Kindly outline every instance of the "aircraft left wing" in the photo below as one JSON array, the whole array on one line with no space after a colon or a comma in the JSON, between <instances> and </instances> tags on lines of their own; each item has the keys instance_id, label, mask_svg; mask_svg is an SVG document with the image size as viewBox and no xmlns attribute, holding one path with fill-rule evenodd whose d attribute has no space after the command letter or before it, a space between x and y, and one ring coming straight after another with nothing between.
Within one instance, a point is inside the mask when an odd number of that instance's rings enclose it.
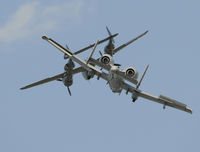
<instances>
[{"instance_id":1,"label":"aircraft left wing","mask_svg":"<svg viewBox=\"0 0 200 152\"><path fill-rule=\"evenodd\" d=\"M121 86L122 88L123 89L134 94L137 97L141 97L158 103L163 104L163 108L165 108L165 106L168 106L181 110L192 114L192 110L187 107L187 105L177 101L173 99L171 99L165 96L161 95L158 97L147 93L143 91L137 89L124 82L123 82Z\"/></svg>"}]
</instances>

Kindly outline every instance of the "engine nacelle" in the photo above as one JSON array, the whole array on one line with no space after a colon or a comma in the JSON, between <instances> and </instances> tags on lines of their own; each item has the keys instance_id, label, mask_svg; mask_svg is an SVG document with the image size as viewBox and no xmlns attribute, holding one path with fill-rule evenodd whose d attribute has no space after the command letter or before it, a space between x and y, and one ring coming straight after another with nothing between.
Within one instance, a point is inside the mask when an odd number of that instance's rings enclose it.
<instances>
[{"instance_id":1,"label":"engine nacelle","mask_svg":"<svg viewBox=\"0 0 200 152\"><path fill-rule=\"evenodd\" d=\"M114 64L113 58L108 54L104 54L99 60L100 62L107 65L110 64Z\"/></svg>"},{"instance_id":2,"label":"engine nacelle","mask_svg":"<svg viewBox=\"0 0 200 152\"><path fill-rule=\"evenodd\" d=\"M125 71L126 76L130 77L131 78L137 79L138 77L138 72L135 68L131 67L129 67L123 70L124 73Z\"/></svg>"},{"instance_id":3,"label":"engine nacelle","mask_svg":"<svg viewBox=\"0 0 200 152\"><path fill-rule=\"evenodd\" d=\"M94 72L93 71L89 72L90 71L84 71L86 72L82 72L82 74L85 80L89 80L94 77Z\"/></svg>"},{"instance_id":4,"label":"engine nacelle","mask_svg":"<svg viewBox=\"0 0 200 152\"><path fill-rule=\"evenodd\" d=\"M64 70L67 71L71 71L75 66L73 62L69 62L71 63L67 63L64 67Z\"/></svg>"},{"instance_id":5,"label":"engine nacelle","mask_svg":"<svg viewBox=\"0 0 200 152\"><path fill-rule=\"evenodd\" d=\"M69 87L70 86L73 84L73 76L70 74L68 74L64 76L62 80L65 86Z\"/></svg>"}]
</instances>

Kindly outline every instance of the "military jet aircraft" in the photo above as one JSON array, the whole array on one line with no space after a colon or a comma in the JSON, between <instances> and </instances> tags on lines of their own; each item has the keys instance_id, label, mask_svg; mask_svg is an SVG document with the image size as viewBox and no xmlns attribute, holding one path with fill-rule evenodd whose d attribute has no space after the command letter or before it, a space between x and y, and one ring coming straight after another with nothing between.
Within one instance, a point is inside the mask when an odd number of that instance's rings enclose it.
<instances>
[{"instance_id":1,"label":"military jet aircraft","mask_svg":"<svg viewBox=\"0 0 200 152\"><path fill-rule=\"evenodd\" d=\"M96 75L98 80L101 78L105 80L109 85L112 92L117 93L121 93L124 89L126 92L126 94L131 93L132 95L132 101L134 102L140 97L162 104L164 109L168 106L187 112L192 114L192 110L190 109L184 104L175 100L162 95L158 97L147 93L139 89L139 88L149 66L147 65L141 77L138 82L138 71L133 67L129 67L123 70L119 69L120 65L114 63L113 55L123 48L130 44L147 33L148 31L142 34L128 42L115 49L112 44L114 40L112 40L115 35L111 35L106 39L110 40L107 46L113 46L111 47L105 47L104 54L100 53L101 57L97 59L92 58L94 52L98 44L102 43L103 40L99 41L92 45L86 48L93 48L87 60L83 60L76 55L77 54L82 52L86 50L85 48L78 51L74 53L70 51L68 47L66 48L61 45L52 39L45 36L41 37L59 50L65 54L65 58L70 58L68 62L65 66L65 72L50 78L48 78L21 88L21 90L29 88L45 83L56 80L63 81L64 85L67 86L70 96L71 92L68 87L71 86L73 82L73 75L78 73L82 73L85 79L88 80L92 78ZM75 65L74 62L79 63L80 67L74 69ZM127 81L135 85L135 87L127 83ZM108 29L106 30L110 33ZM100 69L96 67L100 67Z\"/></svg>"}]
</instances>

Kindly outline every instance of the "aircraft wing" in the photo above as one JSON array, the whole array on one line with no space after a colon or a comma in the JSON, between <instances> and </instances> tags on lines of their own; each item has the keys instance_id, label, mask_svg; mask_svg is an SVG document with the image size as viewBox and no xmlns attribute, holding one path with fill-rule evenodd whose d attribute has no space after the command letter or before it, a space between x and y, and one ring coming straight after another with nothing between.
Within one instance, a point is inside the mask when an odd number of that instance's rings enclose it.
<instances>
[{"instance_id":1,"label":"aircraft wing","mask_svg":"<svg viewBox=\"0 0 200 152\"><path fill-rule=\"evenodd\" d=\"M66 72L62 73L52 77L44 79L40 81L33 83L22 88L19 88L22 90L30 88L36 86L46 83L56 80L57 80L64 77ZM80 68L77 68L72 71L72 75L82 72L84 72L84 69L82 67L78 67Z\"/></svg>"},{"instance_id":2,"label":"aircraft wing","mask_svg":"<svg viewBox=\"0 0 200 152\"><path fill-rule=\"evenodd\" d=\"M96 68L92 65L81 59L77 56L75 55L69 50L65 48L52 39L45 36L42 37L42 38L51 44L62 52L64 53L71 59L80 65L81 65L82 69L80 70L84 70L83 69L90 72L94 72L96 76L97 75L99 77L104 78L102 79L108 80L107 78L107 74L97 68Z\"/></svg>"},{"instance_id":3,"label":"aircraft wing","mask_svg":"<svg viewBox=\"0 0 200 152\"><path fill-rule=\"evenodd\" d=\"M164 109L166 105L167 106L168 106L181 110L192 114L192 110L186 107L188 106L184 104L173 99L171 99L162 95L158 96L160 97L154 96L152 95L140 90L138 90L135 88L124 82L121 87L128 92L134 93L137 97L140 97L153 101L164 105Z\"/></svg>"},{"instance_id":4,"label":"aircraft wing","mask_svg":"<svg viewBox=\"0 0 200 152\"><path fill-rule=\"evenodd\" d=\"M127 46L135 41L143 36L149 32L147 31L143 33L135 38L120 46L113 50L113 54L117 53L119 51Z\"/></svg>"},{"instance_id":5,"label":"aircraft wing","mask_svg":"<svg viewBox=\"0 0 200 152\"><path fill-rule=\"evenodd\" d=\"M63 78L66 72L62 73L52 77L44 79L40 81L33 83L22 88L19 88L22 90L30 88L36 86L46 83L48 83L48 82L56 80L60 78Z\"/></svg>"},{"instance_id":6,"label":"aircraft wing","mask_svg":"<svg viewBox=\"0 0 200 152\"><path fill-rule=\"evenodd\" d=\"M95 44L96 43L92 44L84 48L74 52L73 54L76 55L85 51L95 46ZM98 44L104 43L106 41L111 39L112 38L116 37L118 34L118 33L115 34L110 36L104 39L99 41Z\"/></svg>"}]
</instances>

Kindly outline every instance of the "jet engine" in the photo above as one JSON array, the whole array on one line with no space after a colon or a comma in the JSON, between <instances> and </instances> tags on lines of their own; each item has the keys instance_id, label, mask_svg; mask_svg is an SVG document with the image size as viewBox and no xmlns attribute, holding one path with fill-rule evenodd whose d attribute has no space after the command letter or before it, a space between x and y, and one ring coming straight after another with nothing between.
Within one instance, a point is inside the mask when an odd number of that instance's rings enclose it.
<instances>
[{"instance_id":1,"label":"jet engine","mask_svg":"<svg viewBox=\"0 0 200 152\"><path fill-rule=\"evenodd\" d=\"M68 87L72 85L73 83L73 78L72 71L75 66L74 62L70 59L66 65L64 67L65 72L66 71L62 80L65 86Z\"/></svg>"},{"instance_id":2,"label":"jet engine","mask_svg":"<svg viewBox=\"0 0 200 152\"><path fill-rule=\"evenodd\" d=\"M113 58L108 54L104 54L99 60L100 62L107 65L110 64L114 64Z\"/></svg>"},{"instance_id":3,"label":"jet engine","mask_svg":"<svg viewBox=\"0 0 200 152\"><path fill-rule=\"evenodd\" d=\"M63 78L62 80L65 86L68 87L72 85L73 83L73 79L72 74L66 74Z\"/></svg>"},{"instance_id":4,"label":"jet engine","mask_svg":"<svg viewBox=\"0 0 200 152\"><path fill-rule=\"evenodd\" d=\"M64 69L66 72L71 71L72 71L72 70L75 66L75 64L71 61L65 65L64 68Z\"/></svg>"},{"instance_id":5,"label":"jet engine","mask_svg":"<svg viewBox=\"0 0 200 152\"><path fill-rule=\"evenodd\" d=\"M137 79L138 77L138 72L135 68L131 67L129 67L123 70L124 73L125 71L126 76L130 77L131 78Z\"/></svg>"}]
</instances>

